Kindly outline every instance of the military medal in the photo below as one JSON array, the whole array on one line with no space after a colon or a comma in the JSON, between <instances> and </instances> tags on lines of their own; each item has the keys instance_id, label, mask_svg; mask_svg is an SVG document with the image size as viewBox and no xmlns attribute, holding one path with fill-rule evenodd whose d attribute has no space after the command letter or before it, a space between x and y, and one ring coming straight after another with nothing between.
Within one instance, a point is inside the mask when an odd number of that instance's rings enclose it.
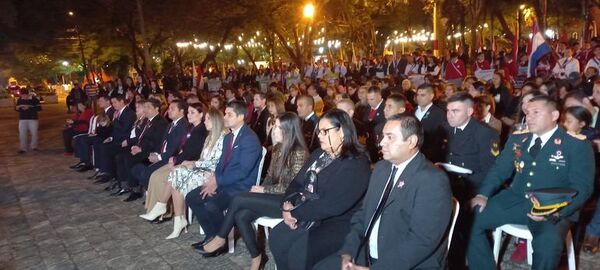
<instances>
[{"instance_id":1,"label":"military medal","mask_svg":"<svg viewBox=\"0 0 600 270\"><path fill-rule=\"evenodd\" d=\"M514 162L514 166L517 173L522 173L525 163L524 165L524 161L515 160Z\"/></svg>"}]
</instances>

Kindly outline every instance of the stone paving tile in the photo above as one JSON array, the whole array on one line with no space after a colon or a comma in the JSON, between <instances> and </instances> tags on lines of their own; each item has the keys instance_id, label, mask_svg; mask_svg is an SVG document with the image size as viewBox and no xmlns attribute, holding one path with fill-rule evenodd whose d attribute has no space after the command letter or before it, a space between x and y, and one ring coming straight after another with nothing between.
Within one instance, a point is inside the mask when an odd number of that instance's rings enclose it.
<instances>
[{"instance_id":1,"label":"stone paving tile","mask_svg":"<svg viewBox=\"0 0 600 270\"><path fill-rule=\"evenodd\" d=\"M40 132L40 151L20 155L16 154L18 144L16 115L11 109L0 109L0 188L0 270L25 269L183 269L225 269L230 270L245 269L249 268L250 256L242 241L237 241L234 254L227 254L216 258L204 259L188 246L201 239L196 221L188 227L189 232L172 241L163 239L172 231L172 222L154 225L140 219L138 215L145 211L140 201L129 203L122 202L122 198L113 198L103 191L103 186L94 184L85 178L90 175L73 172L68 166L77 162L74 158L62 156L61 135L62 124L66 116L63 105L47 105L41 113ZM600 255L594 256L583 254L579 257L579 269L600 270ZM506 254L501 269L529 269L526 263L518 264L509 261ZM272 257L268 263L266 269L275 269ZM512 252L513 246L509 244L505 254Z\"/></svg>"}]
</instances>

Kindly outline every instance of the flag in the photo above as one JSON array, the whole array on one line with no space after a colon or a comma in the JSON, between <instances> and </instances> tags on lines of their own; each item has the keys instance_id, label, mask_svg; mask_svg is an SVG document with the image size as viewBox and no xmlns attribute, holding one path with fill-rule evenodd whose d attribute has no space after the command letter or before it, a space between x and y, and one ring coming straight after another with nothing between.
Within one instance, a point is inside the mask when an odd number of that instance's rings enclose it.
<instances>
[{"instance_id":1,"label":"flag","mask_svg":"<svg viewBox=\"0 0 600 270\"><path fill-rule=\"evenodd\" d=\"M527 76L530 77L534 76L538 61L547 54L552 52L551 48L544 38L538 27L537 22L534 22L532 29L532 37L529 44L529 51L528 49L529 56L528 71Z\"/></svg>"}]
</instances>

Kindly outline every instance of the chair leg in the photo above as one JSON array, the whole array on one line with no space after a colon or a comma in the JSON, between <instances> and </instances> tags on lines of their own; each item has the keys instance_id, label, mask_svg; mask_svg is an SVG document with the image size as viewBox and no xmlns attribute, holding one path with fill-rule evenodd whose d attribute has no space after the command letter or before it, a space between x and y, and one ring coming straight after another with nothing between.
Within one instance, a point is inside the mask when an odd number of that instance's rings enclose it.
<instances>
[{"instance_id":1,"label":"chair leg","mask_svg":"<svg viewBox=\"0 0 600 270\"><path fill-rule=\"evenodd\" d=\"M568 260L568 269L571 270L576 270L576 264L575 251L574 247L572 234L570 230L567 232L566 239L566 244Z\"/></svg>"},{"instance_id":2,"label":"chair leg","mask_svg":"<svg viewBox=\"0 0 600 270\"><path fill-rule=\"evenodd\" d=\"M528 265L532 265L532 255L534 251L532 247L532 240L527 239L527 259Z\"/></svg>"},{"instance_id":3,"label":"chair leg","mask_svg":"<svg viewBox=\"0 0 600 270\"><path fill-rule=\"evenodd\" d=\"M502 230L501 230L498 228L496 228L493 233L493 252L494 258L497 264L498 264L499 259L499 255L500 249L502 242Z\"/></svg>"},{"instance_id":4,"label":"chair leg","mask_svg":"<svg viewBox=\"0 0 600 270\"><path fill-rule=\"evenodd\" d=\"M264 226L265 238L266 239L268 240L269 236L269 232L270 228L266 226Z\"/></svg>"},{"instance_id":5,"label":"chair leg","mask_svg":"<svg viewBox=\"0 0 600 270\"><path fill-rule=\"evenodd\" d=\"M234 235L234 231L233 227L227 237L228 239L229 253L234 253L235 249L234 245L235 243Z\"/></svg>"},{"instance_id":6,"label":"chair leg","mask_svg":"<svg viewBox=\"0 0 600 270\"><path fill-rule=\"evenodd\" d=\"M193 220L192 209L188 207L188 224L191 224Z\"/></svg>"}]
</instances>

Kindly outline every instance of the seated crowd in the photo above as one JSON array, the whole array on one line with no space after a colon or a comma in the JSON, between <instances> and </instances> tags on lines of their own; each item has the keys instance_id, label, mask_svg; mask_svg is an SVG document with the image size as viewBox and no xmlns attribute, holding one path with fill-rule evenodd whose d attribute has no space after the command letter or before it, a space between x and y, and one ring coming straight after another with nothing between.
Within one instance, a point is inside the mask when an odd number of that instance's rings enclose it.
<instances>
[{"instance_id":1,"label":"seated crowd","mask_svg":"<svg viewBox=\"0 0 600 270\"><path fill-rule=\"evenodd\" d=\"M205 235L191 247L206 258L218 256L229 251L228 237L235 228L252 256L251 269L262 269L268 259L257 237L255 221L260 218L282 219L271 230L266 241L278 269L445 269L497 269L488 236L490 231L504 224L526 224L533 236L533 269L554 269L559 265L565 237L594 190L595 154L592 142L599 137L600 81L593 83L593 97L576 88L563 94L555 82L526 82L522 88L510 90L501 73L497 73L488 85L468 77L460 86L439 81L424 83L414 89L410 80L394 82L378 79L329 83L323 80L315 82L309 78L282 91L277 84L263 92L251 87L225 85L223 90L212 97L208 92L184 95L174 91L137 92L134 88L105 91L97 98L94 113L83 100L73 103L73 118L68 120L63 134L65 150L80 160L70 168L79 172L94 171L93 179L115 198L126 194L125 203L144 198L141 218L156 224L173 220L173 231L166 239L176 238L186 230L193 214ZM531 192L543 188L569 188L575 192L567 205L547 216L531 214L537 202ZM598 249L600 214L596 213L589 225L585 243L589 249Z\"/></svg>"}]
</instances>

